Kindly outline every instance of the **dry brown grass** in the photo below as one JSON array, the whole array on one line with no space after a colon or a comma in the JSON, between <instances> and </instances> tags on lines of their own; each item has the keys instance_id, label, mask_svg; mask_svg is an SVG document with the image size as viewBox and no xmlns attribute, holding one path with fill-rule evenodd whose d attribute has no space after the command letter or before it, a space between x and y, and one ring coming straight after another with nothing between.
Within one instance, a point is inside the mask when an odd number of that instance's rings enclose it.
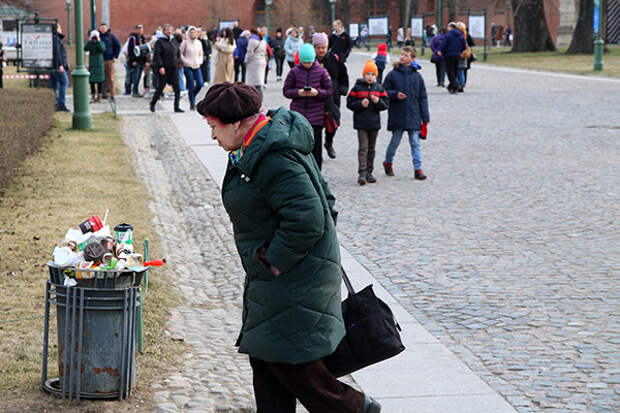
<instances>
[{"instance_id":1,"label":"dry brown grass","mask_svg":"<svg viewBox=\"0 0 620 413\"><path fill-rule=\"evenodd\" d=\"M156 235L151 227L152 215L147 206L149 196L146 189L133 173L130 150L123 145L119 132L119 123L109 114L93 116L93 129L89 131L70 130L71 114L57 114L54 127L42 143L41 150L26 160L0 202L0 321L42 316L44 307L44 288L48 273L45 264L50 258L53 247L60 242L67 228L73 227L93 213L103 214L106 208L110 209L109 223L130 222L136 229L136 245L141 246L146 236L151 241L151 257L161 257ZM180 362L184 347L182 343L172 341L164 333L169 308L181 304L181 296L174 288L164 268L151 273L149 290L144 302L144 353L137 357L137 387L130 400L121 402L84 402L79 411L151 411L150 384L157 382L172 368ZM43 320L39 318L14 322L0 322L0 411L78 411L67 403L40 392ZM50 349L49 378L58 377L55 346ZM50 344L56 344L55 319L51 319Z\"/></svg>"},{"instance_id":2,"label":"dry brown grass","mask_svg":"<svg viewBox=\"0 0 620 413\"><path fill-rule=\"evenodd\" d=\"M38 149L41 139L52 127L54 111L54 99L52 91L48 89L4 89L0 94L0 118L0 171L0 198L4 188L7 186L25 158L32 154Z\"/></svg>"}]
</instances>

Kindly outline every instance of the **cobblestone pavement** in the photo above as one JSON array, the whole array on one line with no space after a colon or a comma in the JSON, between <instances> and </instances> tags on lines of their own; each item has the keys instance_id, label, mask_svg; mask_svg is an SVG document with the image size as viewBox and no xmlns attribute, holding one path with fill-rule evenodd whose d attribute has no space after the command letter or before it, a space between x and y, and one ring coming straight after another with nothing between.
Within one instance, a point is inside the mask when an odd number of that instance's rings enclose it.
<instances>
[{"instance_id":1,"label":"cobblestone pavement","mask_svg":"<svg viewBox=\"0 0 620 413\"><path fill-rule=\"evenodd\" d=\"M389 134L382 129L377 146L376 173L379 183L360 187L356 184L357 142L349 111L343 108L343 124L336 137L337 160L324 159L324 172L338 200L340 241L421 323L521 412L620 411L619 251L618 154L620 83L473 67L465 93L453 97L434 85L434 67L422 60L431 109L430 137L422 146L426 182L414 181L408 145L403 142L395 160L396 177L387 179L380 169ZM156 386L160 411L253 411L250 374L246 358L232 346L239 327L241 267L237 259L229 225L216 185L180 139L166 114L131 117L125 136L137 156L138 171L156 197L152 207L159 215L157 227L170 251L187 250L188 260L171 266L189 303L174 312L170 332L195 346L179 374ZM289 106L280 91L281 83L271 82L265 92L265 107ZM348 63L351 79L356 78L366 57L353 53Z\"/></svg>"},{"instance_id":2,"label":"cobblestone pavement","mask_svg":"<svg viewBox=\"0 0 620 413\"><path fill-rule=\"evenodd\" d=\"M381 165L390 134L384 129L379 134L375 167L379 183L357 186L357 141L350 110L343 109L343 124L336 136L337 160L324 160L324 172L338 201L340 242L391 292L410 313L521 412L620 411L620 261L619 191L620 81L589 81L570 76L556 76L473 67L465 93L454 96L435 86L433 64L421 61L429 95L431 118L429 139L422 142L423 168L429 179L414 182L409 146L404 138L394 163L396 178L385 177ZM273 82L266 91L266 107L289 106ZM351 80L359 76L366 56L354 53L347 63Z\"/></svg>"}]
</instances>

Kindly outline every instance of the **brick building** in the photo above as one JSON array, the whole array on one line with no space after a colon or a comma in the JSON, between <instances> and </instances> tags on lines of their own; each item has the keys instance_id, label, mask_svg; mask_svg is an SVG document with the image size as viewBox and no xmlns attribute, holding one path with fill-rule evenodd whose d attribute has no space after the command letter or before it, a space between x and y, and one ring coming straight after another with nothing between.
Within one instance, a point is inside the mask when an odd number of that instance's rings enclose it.
<instances>
[{"instance_id":1,"label":"brick building","mask_svg":"<svg viewBox=\"0 0 620 413\"><path fill-rule=\"evenodd\" d=\"M97 22L101 22L101 16L109 17L110 28L122 39L126 37L137 23L145 24L146 33L152 33L154 28L168 22L174 25L191 24L213 29L222 20L230 20L239 19L242 27L247 28L254 25L267 25L267 8L264 0L176 0L172 2L162 2L158 0L143 0L134 2L125 0L96 0ZM329 30L331 18L330 0L273 0L269 15L272 31L277 27L303 26L308 30L310 26L314 26L315 30ZM387 16L396 37L396 29L400 24L399 0L337 0L335 5L336 15L347 23L364 23L369 16ZM504 26L511 21L512 13L507 0L455 0L455 20L467 21L468 8L473 13L481 12L487 6L487 28L489 37L492 23ZM566 34L571 32L576 20L575 0L545 0L547 18L552 36L555 40L567 41ZM42 17L58 17L60 22L65 25L67 17L65 0L30 0L31 8L38 8ZM419 0L416 15L424 15L424 25L436 23L437 0ZM90 16L89 1L83 1L85 28L89 28ZM448 1L444 0L443 24L449 23Z\"/></svg>"}]
</instances>

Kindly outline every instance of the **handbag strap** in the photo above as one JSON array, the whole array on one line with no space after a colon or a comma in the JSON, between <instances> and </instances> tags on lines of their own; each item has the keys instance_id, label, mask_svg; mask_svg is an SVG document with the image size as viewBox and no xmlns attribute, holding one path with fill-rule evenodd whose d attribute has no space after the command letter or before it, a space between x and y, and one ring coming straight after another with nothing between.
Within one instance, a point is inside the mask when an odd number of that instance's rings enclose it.
<instances>
[{"instance_id":1,"label":"handbag strap","mask_svg":"<svg viewBox=\"0 0 620 413\"><path fill-rule=\"evenodd\" d=\"M342 274L342 278L348 291L349 295L351 295L355 294L355 291L342 265L340 267Z\"/></svg>"}]
</instances>

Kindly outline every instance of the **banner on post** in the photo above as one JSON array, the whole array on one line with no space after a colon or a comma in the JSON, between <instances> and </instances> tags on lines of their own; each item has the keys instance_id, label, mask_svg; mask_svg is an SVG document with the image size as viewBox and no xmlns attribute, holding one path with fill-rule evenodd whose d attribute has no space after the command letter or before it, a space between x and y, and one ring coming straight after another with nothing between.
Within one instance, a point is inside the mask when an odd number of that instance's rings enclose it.
<instances>
[{"instance_id":1,"label":"banner on post","mask_svg":"<svg viewBox=\"0 0 620 413\"><path fill-rule=\"evenodd\" d=\"M424 36L423 19L422 17L412 17L411 20L411 36L413 37L417 37L421 38Z\"/></svg>"},{"instance_id":2,"label":"banner on post","mask_svg":"<svg viewBox=\"0 0 620 413\"><path fill-rule=\"evenodd\" d=\"M20 25L21 33L22 67L36 69L54 69L53 33L53 24L24 23Z\"/></svg>"},{"instance_id":3,"label":"banner on post","mask_svg":"<svg viewBox=\"0 0 620 413\"><path fill-rule=\"evenodd\" d=\"M382 35L384 36L388 34L388 17L368 17L369 36L377 36Z\"/></svg>"},{"instance_id":4,"label":"banner on post","mask_svg":"<svg viewBox=\"0 0 620 413\"><path fill-rule=\"evenodd\" d=\"M357 23L350 23L349 26L349 34L351 38L357 38L359 35L359 24Z\"/></svg>"},{"instance_id":5,"label":"banner on post","mask_svg":"<svg viewBox=\"0 0 620 413\"><path fill-rule=\"evenodd\" d=\"M485 15L470 15L468 22L468 32L472 38L485 38Z\"/></svg>"}]
</instances>

